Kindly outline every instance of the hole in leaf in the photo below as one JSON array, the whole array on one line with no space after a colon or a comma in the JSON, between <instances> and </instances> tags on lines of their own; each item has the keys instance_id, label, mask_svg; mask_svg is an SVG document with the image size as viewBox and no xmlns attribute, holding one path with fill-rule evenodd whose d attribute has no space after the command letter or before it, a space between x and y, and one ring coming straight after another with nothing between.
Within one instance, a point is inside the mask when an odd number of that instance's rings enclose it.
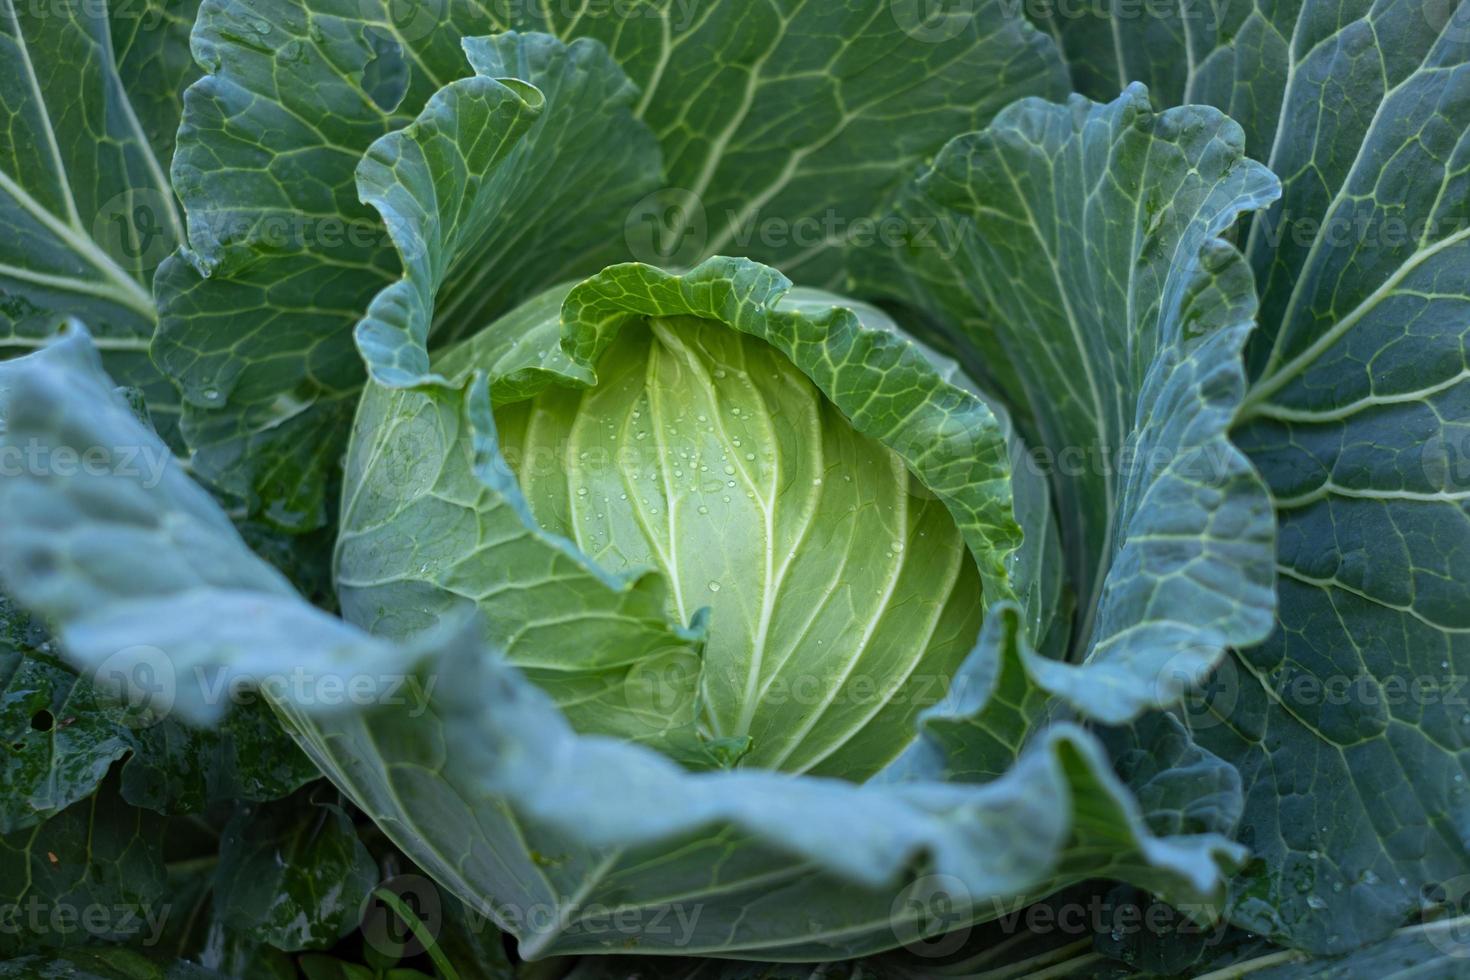
<instances>
[{"instance_id":1,"label":"hole in leaf","mask_svg":"<svg viewBox=\"0 0 1470 980\"><path fill-rule=\"evenodd\" d=\"M55 720L51 712L43 709L35 713L32 717L30 723L32 729L39 732L48 732L53 729Z\"/></svg>"}]
</instances>

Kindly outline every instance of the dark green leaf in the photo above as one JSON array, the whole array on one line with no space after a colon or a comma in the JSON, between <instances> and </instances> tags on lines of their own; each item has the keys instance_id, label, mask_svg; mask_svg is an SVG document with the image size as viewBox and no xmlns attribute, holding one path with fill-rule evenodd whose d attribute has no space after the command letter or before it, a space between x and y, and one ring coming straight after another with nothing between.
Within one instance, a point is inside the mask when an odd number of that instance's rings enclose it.
<instances>
[{"instance_id":1,"label":"dark green leaf","mask_svg":"<svg viewBox=\"0 0 1470 980\"><path fill-rule=\"evenodd\" d=\"M359 924L364 903L379 880L375 863L357 835L350 817L334 803L292 800L241 809L225 828L220 847L220 862L215 881L214 912L225 928L246 940L268 944L286 951L329 948Z\"/></svg>"}]
</instances>

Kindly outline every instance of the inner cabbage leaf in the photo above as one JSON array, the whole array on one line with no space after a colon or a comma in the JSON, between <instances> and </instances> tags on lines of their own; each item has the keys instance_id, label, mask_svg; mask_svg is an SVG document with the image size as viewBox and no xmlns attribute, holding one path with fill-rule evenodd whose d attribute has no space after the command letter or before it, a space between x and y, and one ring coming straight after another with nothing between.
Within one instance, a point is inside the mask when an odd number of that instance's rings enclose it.
<instances>
[{"instance_id":1,"label":"inner cabbage leaf","mask_svg":"<svg viewBox=\"0 0 1470 980\"><path fill-rule=\"evenodd\" d=\"M582 552L611 572L655 567L669 583L670 615L688 623L702 607L712 611L702 670L703 719L712 738L752 738L748 764L861 779L880 769L912 738L914 715L939 697L978 636L982 606L979 576L951 515L888 448L860 434L803 374L770 345L705 319L652 318L624 328L597 364L598 385L589 389L555 387L495 412L505 458L515 470L538 525L573 541Z\"/></svg>"}]
</instances>

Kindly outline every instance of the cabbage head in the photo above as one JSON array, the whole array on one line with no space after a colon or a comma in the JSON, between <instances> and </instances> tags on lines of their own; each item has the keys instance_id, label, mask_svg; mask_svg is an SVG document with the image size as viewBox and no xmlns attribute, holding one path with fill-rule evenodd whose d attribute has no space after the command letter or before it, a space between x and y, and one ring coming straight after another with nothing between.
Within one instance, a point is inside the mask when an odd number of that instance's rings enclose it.
<instances>
[{"instance_id":1,"label":"cabbage head","mask_svg":"<svg viewBox=\"0 0 1470 980\"><path fill-rule=\"evenodd\" d=\"M978 0L961 16L919 17L913 2L765 3L496 4L448 0L434 17L386 0L203 0L173 103L128 86L109 53L76 108L22 96L0 162L1 347L0 460L104 460L119 465L25 466L0 478L0 577L7 596L44 619L69 662L103 680L167 677L168 713L204 725L227 715L220 690L259 689L291 739L419 870L516 939L521 957L645 953L814 962L933 944L1083 881L1109 880L1299 949L1334 954L1389 934L1465 864L1464 842L1439 828L1459 792L1465 729L1455 718L1297 703L1293 678L1458 670L1465 652L1464 222L1430 222L1400 247L1343 249L1281 233L1282 215L1360 226L1463 209L1470 41L1411 3L1351 11L1237 11L1187 31L1117 14L1109 30ZM102 232L158 198L162 254L145 271L106 256ZM116 38L121 58L154 58L79 9L74 37ZM61 195L39 146L96 186ZM0 45L57 22L12 17ZM183 49L160 34L159 63L183 66ZM1222 680L1230 703L1190 697ZM303 564L331 586L303 594Z\"/></svg>"}]
</instances>

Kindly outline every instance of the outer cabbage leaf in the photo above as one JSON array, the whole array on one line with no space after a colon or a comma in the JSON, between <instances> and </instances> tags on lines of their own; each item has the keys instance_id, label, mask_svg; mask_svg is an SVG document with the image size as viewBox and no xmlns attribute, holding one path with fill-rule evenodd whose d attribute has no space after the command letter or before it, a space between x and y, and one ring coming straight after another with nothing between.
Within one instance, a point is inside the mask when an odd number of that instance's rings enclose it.
<instances>
[{"instance_id":1,"label":"outer cabbage leaf","mask_svg":"<svg viewBox=\"0 0 1470 980\"><path fill-rule=\"evenodd\" d=\"M1464 974L1464 961L1470 950L1467 946L1465 929L1470 926L1470 917L1459 915L1397 930L1388 937L1339 957L1309 958L1278 953L1234 964L1234 968L1258 980L1348 980L1369 976L1386 980L1425 978L1429 980L1455 980Z\"/></svg>"},{"instance_id":2,"label":"outer cabbage leaf","mask_svg":"<svg viewBox=\"0 0 1470 980\"><path fill-rule=\"evenodd\" d=\"M1260 856L1237 883L1236 922L1280 941L1318 951L1340 951L1383 936L1417 909L1423 889L1470 874L1464 782L1470 775L1470 716L1462 687L1470 671L1470 510L1470 412L1467 164L1470 160L1470 5L1419 0L1345 3L1313 0L1299 5L1190 6L1188 24L1155 10L1116 25L1114 55L1089 46L1082 30L1060 34L1078 83L1108 89L1111 76L1170 78L1155 98L1212 102L1243 122L1249 152L1282 176L1283 198L1252 223L1245 249L1260 291L1260 329L1250 350L1252 383L1234 436L1271 485L1279 527L1280 621L1267 644L1239 653L1211 682L1213 704L1186 713L1199 741L1240 768L1248 797L1241 838Z\"/></svg>"},{"instance_id":3,"label":"outer cabbage leaf","mask_svg":"<svg viewBox=\"0 0 1470 980\"><path fill-rule=\"evenodd\" d=\"M189 249L160 270L161 333L154 355L184 389L187 434L199 472L283 526L303 529L323 522L326 475L335 464L362 371L351 349L350 328L372 297L398 276L392 244L369 209L357 202L354 175L360 157L374 141L410 122L437 89L466 74L461 39L510 29L549 32L480 46L474 68L487 77L515 77L541 87L549 103L518 164L496 179L506 196L441 300L437 330L459 336L509 311L515 301L624 257L692 262L721 248L827 267L881 208L885 195L953 133L982 123L1019 94L1061 94L1064 71L1049 40L992 0L933 34L906 3L887 0L857 8L792 0L760 5L639 0L618 11L461 0L424 7L388 2L270 0L250 7L214 0L202 5L193 47L207 75L188 92L174 179L189 219ZM698 113L685 112L688 93L700 92ZM788 113L794 99L806 107L798 120ZM780 238L759 224L774 216Z\"/></svg>"},{"instance_id":4,"label":"outer cabbage leaf","mask_svg":"<svg viewBox=\"0 0 1470 980\"><path fill-rule=\"evenodd\" d=\"M518 935L528 956L638 945L731 955L815 958L886 948L946 925L926 917L923 900L937 882L977 919L993 914L992 899L1048 890L1073 877L1119 872L1179 901L1208 901L1218 893L1221 862L1240 853L1219 835L1154 838L1090 735L1072 726L1053 727L1008 774L981 787L923 779L870 786L760 772L690 774L656 753L625 742L577 736L545 696L481 644L478 625L412 649L389 645L345 625L330 629L249 552L208 496L172 469L157 485L118 471L73 478L33 474L0 483L0 576L22 599L55 621L69 655L87 666L119 653L125 669L154 648L182 669L205 664L263 684L284 657L311 676L343 684L419 664L415 677L440 679L428 701L356 711L332 703L320 683L303 693L266 685L314 758L439 880ZM81 333L21 362L8 385L9 428L4 438L80 449L133 443L149 435L116 399L85 336ZM210 699L191 670L181 669L174 704L194 716L208 716ZM609 931L631 915L638 920L632 936ZM155 559L141 568L132 559L142 548ZM368 691L381 704L391 693L379 685ZM163 602L169 615L136 615ZM101 624L113 643L95 643Z\"/></svg>"},{"instance_id":5,"label":"outer cabbage leaf","mask_svg":"<svg viewBox=\"0 0 1470 980\"><path fill-rule=\"evenodd\" d=\"M374 166L391 169L396 161L361 157L377 139L410 123L441 86L452 83L435 105L500 94L490 79L503 76L542 107L537 123L501 121L524 134L517 149L500 144L496 173L461 173L498 201L496 221L462 226L458 266L435 271L448 282L440 330L450 336L478 325L478 318L575 271L591 271L613 242L626 208L656 181L660 162L654 140L628 113L634 90L603 49L589 40L566 45L545 35L505 35L477 46L479 74L453 82L470 68L452 24L429 36L399 37L384 11L350 2L307 10L284 0L248 11L234 4L204 4L195 32L195 51L210 73L188 91L174 180L189 217L190 248L167 262L158 274L161 327L153 355L184 390L186 434L198 473L283 527L304 531L325 521L324 497L364 375L352 343L352 328L377 293L398 279L397 224L386 227L357 195L372 199ZM249 41L259 27L272 36L269 50Z\"/></svg>"},{"instance_id":6,"label":"outer cabbage leaf","mask_svg":"<svg viewBox=\"0 0 1470 980\"><path fill-rule=\"evenodd\" d=\"M147 354L156 319L150 286L155 270L184 235L167 176L180 93L189 76L186 44L173 19L192 19L193 2L180 3L168 14L156 0L127 5L126 16L114 16L109 3L39 5L7 0L0 2L0 228L0 358L36 350L68 315L87 319L117 381L146 389L149 410L165 432L173 432L178 410L178 394L156 371Z\"/></svg>"},{"instance_id":7,"label":"outer cabbage leaf","mask_svg":"<svg viewBox=\"0 0 1470 980\"><path fill-rule=\"evenodd\" d=\"M40 948L72 947L100 941L127 942L154 940L168 915L167 884L162 856L165 817L126 805L118 798L115 784L108 782L89 798L76 803L35 826L0 837L0 958ZM46 928L68 909L74 918ZM91 915L89 932L76 917L83 912ZM32 927L26 918L41 915L41 928Z\"/></svg>"},{"instance_id":8,"label":"outer cabbage leaf","mask_svg":"<svg viewBox=\"0 0 1470 980\"><path fill-rule=\"evenodd\" d=\"M1243 158L1240 128L1214 110L1193 107L1154 114L1140 86L1105 106L1076 97L1063 106L1025 99L1004 111L987 131L955 139L906 197L897 212L910 222L941 221L953 237L949 251L912 244L899 255L908 276L889 289L930 315L1008 397L1027 442L1039 447L1054 490L1081 612L1072 643L1081 664L1037 662L1038 683L1092 717L1115 724L1172 701L1209 671L1229 645L1260 641L1269 631L1274 603L1273 530L1266 488L1227 433L1246 387L1242 354L1257 306L1249 270L1237 249L1222 239L1240 215L1270 203L1279 189L1266 168Z\"/></svg>"},{"instance_id":9,"label":"outer cabbage leaf","mask_svg":"<svg viewBox=\"0 0 1470 980\"><path fill-rule=\"evenodd\" d=\"M1277 126L1284 88L1291 72L1292 52L1309 49L1320 29L1333 30L1337 10L1355 6L1335 3L1275 4L1248 2L1225 4L1192 3L1124 12L1113 0L1092 0L1062 9L1028 8L1033 20L1056 39L1070 70L1072 89L1095 100L1107 100L1133 82L1144 83L1158 109L1189 104L1215 105L1243 127L1247 154L1264 161Z\"/></svg>"},{"instance_id":10,"label":"outer cabbage leaf","mask_svg":"<svg viewBox=\"0 0 1470 980\"><path fill-rule=\"evenodd\" d=\"M283 733L269 708L260 702L236 707L218 729L192 729L175 720L151 718L95 690L91 679L77 675L52 652L12 643L0 634L0 742L9 748L0 763L0 834L32 826L95 792L114 762L123 759L118 790L129 804L168 814L198 812L211 803L232 800L275 799L318 777L316 769ZM0 597L0 618L7 601Z\"/></svg>"},{"instance_id":11,"label":"outer cabbage leaf","mask_svg":"<svg viewBox=\"0 0 1470 980\"><path fill-rule=\"evenodd\" d=\"M286 577L252 554L216 501L185 474L158 437L138 421L130 405L111 385L86 329L74 323L61 340L37 353L0 364L0 418L6 419L5 445L24 445L28 433L45 429L52 434L38 446L51 459L57 447L70 446L89 466L32 468L0 482L5 516L0 532L10 594L55 624L55 641L96 680L109 679L136 709L197 721L219 721L230 705L232 684L240 678L290 678L297 663L286 637L317 647L324 653L311 678L314 690L398 661L398 653L386 645L360 644L361 633L299 599ZM216 628L203 637L190 617L208 609ZM168 461L157 470L136 465L138 457ZM137 555L149 554L148 575L139 577ZM335 671L324 671L328 654L336 659ZM278 640L265 642L262 631L276 633ZM31 521L19 516L37 507Z\"/></svg>"},{"instance_id":12,"label":"outer cabbage leaf","mask_svg":"<svg viewBox=\"0 0 1470 980\"><path fill-rule=\"evenodd\" d=\"M1270 164L1285 176L1283 201L1253 226L1248 246L1262 294L1262 328L1237 438L1272 485L1280 528L1280 624L1266 645L1241 653L1237 708L1199 737L1247 775L1247 838L1263 859L1240 883L1236 917L1244 926L1316 951L1340 951L1382 936L1418 906L1423 888L1470 875L1470 816L1462 786L1470 774L1470 713L1463 691L1470 668L1470 324L1470 38L1463 4L1448 25L1421 4L1382 4L1351 13L1294 62ZM1342 110L1320 126L1307 126L1327 100ZM1375 33L1396 38L1374 46Z\"/></svg>"},{"instance_id":13,"label":"outer cabbage leaf","mask_svg":"<svg viewBox=\"0 0 1470 980\"><path fill-rule=\"evenodd\" d=\"M357 834L350 815L332 802L301 796L287 801L238 809L221 833L219 864L212 882L215 919L234 934L280 950L329 949L363 923L363 906L381 878L376 863Z\"/></svg>"}]
</instances>

